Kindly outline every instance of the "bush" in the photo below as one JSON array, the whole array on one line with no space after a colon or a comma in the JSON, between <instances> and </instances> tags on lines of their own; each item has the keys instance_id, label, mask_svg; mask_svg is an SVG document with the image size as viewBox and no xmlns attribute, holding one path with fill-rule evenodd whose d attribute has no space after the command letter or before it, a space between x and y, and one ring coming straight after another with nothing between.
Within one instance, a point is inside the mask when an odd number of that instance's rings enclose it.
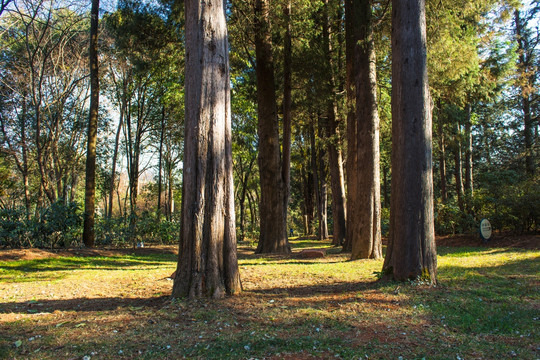
<instances>
[{"instance_id":1,"label":"bush","mask_svg":"<svg viewBox=\"0 0 540 360\"><path fill-rule=\"evenodd\" d=\"M82 216L80 212L78 204L74 202L66 203L62 200L59 200L48 207L43 209L37 218L26 219L26 212L24 208L6 209L0 210L0 246L16 248L25 247L67 247L79 242L82 234Z\"/></svg>"}]
</instances>

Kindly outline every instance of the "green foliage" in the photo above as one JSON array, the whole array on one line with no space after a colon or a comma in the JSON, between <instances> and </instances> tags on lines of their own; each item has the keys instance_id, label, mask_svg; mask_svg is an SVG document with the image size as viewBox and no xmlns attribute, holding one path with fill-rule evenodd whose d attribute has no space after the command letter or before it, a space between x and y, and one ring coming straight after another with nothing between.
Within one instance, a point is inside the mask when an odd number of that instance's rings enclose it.
<instances>
[{"instance_id":1,"label":"green foliage","mask_svg":"<svg viewBox=\"0 0 540 360\"><path fill-rule=\"evenodd\" d=\"M24 208L6 209L0 210L0 246L10 247L14 248L21 247L68 247L79 242L82 231L82 215L80 207L77 203L73 202L66 203L62 200L58 200L47 208L42 209L38 217L26 219L26 212Z\"/></svg>"},{"instance_id":2,"label":"green foliage","mask_svg":"<svg viewBox=\"0 0 540 360\"><path fill-rule=\"evenodd\" d=\"M447 203L437 203L435 209L435 232L440 235L470 233L468 232L474 231L476 224L474 217L466 212L461 211L456 201L452 200Z\"/></svg>"},{"instance_id":3,"label":"green foliage","mask_svg":"<svg viewBox=\"0 0 540 360\"><path fill-rule=\"evenodd\" d=\"M520 233L532 231L538 231L540 228L540 183L538 178L520 180L519 175L512 171L505 171L507 172L488 173L481 176L486 186L476 191L473 201L474 207L478 216L488 218L491 222L494 229L505 230L509 230Z\"/></svg>"}]
</instances>

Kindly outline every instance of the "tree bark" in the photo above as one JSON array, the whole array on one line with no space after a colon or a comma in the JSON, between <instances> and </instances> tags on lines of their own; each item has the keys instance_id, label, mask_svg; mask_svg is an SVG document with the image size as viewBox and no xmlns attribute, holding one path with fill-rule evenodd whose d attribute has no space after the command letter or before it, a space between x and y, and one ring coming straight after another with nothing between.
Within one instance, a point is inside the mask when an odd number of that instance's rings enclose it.
<instances>
[{"instance_id":1,"label":"tree bark","mask_svg":"<svg viewBox=\"0 0 540 360\"><path fill-rule=\"evenodd\" d=\"M292 107L292 87L291 83L292 73L292 56L291 33L290 17L291 5L290 0L287 0L284 6L285 30L283 57L283 101L282 105L283 115L283 142L282 177L284 184L284 192L283 197L285 213L284 214L285 229L287 237L287 217L290 194L290 171L291 155Z\"/></svg>"},{"instance_id":2,"label":"tree bark","mask_svg":"<svg viewBox=\"0 0 540 360\"><path fill-rule=\"evenodd\" d=\"M85 202L84 222L83 233L83 242L86 247L93 247L95 240L94 224L95 220L95 183L96 161L97 130L99 103L99 85L98 62L98 29L99 7L99 0L92 0L91 17L90 42L89 52L90 62L90 83L91 87L90 106L90 114L88 126L88 137L86 167Z\"/></svg>"},{"instance_id":3,"label":"tree bark","mask_svg":"<svg viewBox=\"0 0 540 360\"><path fill-rule=\"evenodd\" d=\"M189 0L185 2L186 24L186 106L182 204L182 227L180 241L178 266L172 293L172 297L207 297L218 298L227 295L239 294L241 286L237 260L233 179L228 46L224 2L220 0Z\"/></svg>"},{"instance_id":4,"label":"tree bark","mask_svg":"<svg viewBox=\"0 0 540 360\"><path fill-rule=\"evenodd\" d=\"M351 260L372 258L377 259L382 257L380 187L379 120L377 105L376 63L373 39L371 0L362 0L354 2L349 7L349 11L346 15L349 22L354 23L348 28L354 33L349 37L354 43L354 49L352 53L354 57L355 69L354 75L356 108L354 115L349 118L348 130L350 165L347 171L355 174L355 184L348 183L349 189L347 203L355 207L348 214L347 237L351 243Z\"/></svg>"},{"instance_id":5,"label":"tree bark","mask_svg":"<svg viewBox=\"0 0 540 360\"><path fill-rule=\"evenodd\" d=\"M466 110L467 110L465 127L466 145L464 165L465 169L465 195L467 211L470 212L471 210L471 202L473 194L474 189L473 180L473 157L472 159L473 150L472 121L471 116L471 107L469 103Z\"/></svg>"},{"instance_id":6,"label":"tree bark","mask_svg":"<svg viewBox=\"0 0 540 360\"><path fill-rule=\"evenodd\" d=\"M534 78L537 74L531 61L532 55L530 54L534 49L528 42L528 40L523 30L524 25L520 15L520 11L516 10L514 14L515 28L516 36L518 44L518 66L520 74L524 79L521 79L520 91L521 105L521 109L523 113L524 127L525 157L525 165L526 173L532 177L535 172L535 167L533 145L534 138L533 133L534 126L531 114L531 100L530 95L531 89L534 89Z\"/></svg>"},{"instance_id":7,"label":"tree bark","mask_svg":"<svg viewBox=\"0 0 540 360\"><path fill-rule=\"evenodd\" d=\"M462 163L462 159L460 133L460 125L456 122L456 129L455 140L453 145L454 165L454 175L456 187L456 193L459 207L462 212L464 211L464 197L463 186Z\"/></svg>"},{"instance_id":8,"label":"tree bark","mask_svg":"<svg viewBox=\"0 0 540 360\"><path fill-rule=\"evenodd\" d=\"M327 95L326 114L327 118L326 129L326 133L328 150L332 197L333 233L332 244L337 246L342 245L346 234L345 189L343 167L343 161L341 147L341 134L339 128L338 118L336 116L335 83L331 53L330 36L330 23L331 21L328 9L329 5L328 0L325 0L323 26L323 44L325 55L325 67L327 76Z\"/></svg>"},{"instance_id":9,"label":"tree bark","mask_svg":"<svg viewBox=\"0 0 540 360\"><path fill-rule=\"evenodd\" d=\"M447 200L446 175L446 145L444 129L443 111L441 102L439 99L437 104L438 114L438 124L439 146L439 161L440 183L441 199L444 204Z\"/></svg>"},{"instance_id":10,"label":"tree bark","mask_svg":"<svg viewBox=\"0 0 540 360\"><path fill-rule=\"evenodd\" d=\"M260 177L261 198L259 203L260 221L260 239L255 253L290 253L291 251L287 236L285 198L286 194L285 185L282 175L282 166L280 156L279 129L278 123L273 61L270 28L268 16L268 0L255 0L255 39L257 90L259 151L258 158Z\"/></svg>"},{"instance_id":11,"label":"tree bark","mask_svg":"<svg viewBox=\"0 0 540 360\"><path fill-rule=\"evenodd\" d=\"M157 204L156 213L157 221L159 222L161 221L162 211L161 206L162 208L162 172L163 148L165 128L165 106L162 106L161 126L160 133L159 153L158 166L158 185Z\"/></svg>"},{"instance_id":12,"label":"tree bark","mask_svg":"<svg viewBox=\"0 0 540 360\"><path fill-rule=\"evenodd\" d=\"M393 0L392 5L392 180L390 231L387 250L382 272L395 280L402 281L421 278L436 284L436 256L433 209L431 109L427 71L426 48L425 0Z\"/></svg>"},{"instance_id":13,"label":"tree bark","mask_svg":"<svg viewBox=\"0 0 540 360\"><path fill-rule=\"evenodd\" d=\"M115 187L116 169L118 154L121 130L122 130L124 113L123 106L121 108L119 122L115 138L115 143L113 153L112 162L111 177L110 181L109 198L108 219L112 218Z\"/></svg>"}]
</instances>

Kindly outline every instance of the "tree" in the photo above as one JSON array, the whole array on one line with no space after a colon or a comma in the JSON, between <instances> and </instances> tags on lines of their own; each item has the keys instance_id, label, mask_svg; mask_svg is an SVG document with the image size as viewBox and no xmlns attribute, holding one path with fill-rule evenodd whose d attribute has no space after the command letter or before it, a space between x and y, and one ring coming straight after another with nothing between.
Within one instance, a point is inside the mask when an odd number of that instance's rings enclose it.
<instances>
[{"instance_id":1,"label":"tree","mask_svg":"<svg viewBox=\"0 0 540 360\"><path fill-rule=\"evenodd\" d=\"M95 220L94 218L95 214L96 160L97 130L98 125L99 93L98 48L98 30L99 8L99 0L92 0L90 38L89 54L90 62L90 83L91 87L90 92L90 113L88 125L87 146L86 171L85 198L85 205L83 235L83 242L86 247L93 247L95 240L94 224Z\"/></svg>"},{"instance_id":2,"label":"tree","mask_svg":"<svg viewBox=\"0 0 540 360\"><path fill-rule=\"evenodd\" d=\"M382 272L396 280L402 280L424 278L432 283L436 283L436 255L434 229L433 206L431 125L431 107L427 75L426 48L425 0L398 0L392 2L392 132L393 139L392 150L392 182L390 224L390 232L387 251Z\"/></svg>"},{"instance_id":3,"label":"tree","mask_svg":"<svg viewBox=\"0 0 540 360\"><path fill-rule=\"evenodd\" d=\"M524 126L523 128L525 151L525 166L526 172L530 177L534 176L535 171L534 150L534 116L533 105L535 101L538 102L538 93L535 93L536 80L538 76L536 67L537 55L536 48L540 40L539 34L533 35L531 30L527 26L528 20L532 19L540 10L540 4L536 3L536 7L531 11L523 16L520 10L515 10L514 15L515 38L517 42L518 46L517 50L518 54L518 81L520 109L522 113Z\"/></svg>"},{"instance_id":4,"label":"tree","mask_svg":"<svg viewBox=\"0 0 540 360\"><path fill-rule=\"evenodd\" d=\"M347 29L353 33L347 35L347 39L353 42L354 49L349 54L347 61L354 61L352 76L355 78L349 81L355 88L355 113L348 117L348 173L354 174L348 184L348 196L347 203L349 207L348 214L347 237L352 249L351 259L370 258L382 258L380 189L379 150L379 119L377 105L376 62L373 35L372 14L371 0L346 1L346 21L350 23Z\"/></svg>"},{"instance_id":5,"label":"tree","mask_svg":"<svg viewBox=\"0 0 540 360\"><path fill-rule=\"evenodd\" d=\"M185 148L183 174L182 219L178 266L172 293L173 297L211 297L215 298L240 293L241 287L237 261L232 159L229 67L227 33L224 4L223 0L211 0L204 2L196 0L190 0L185 2L186 24L186 87Z\"/></svg>"},{"instance_id":6,"label":"tree","mask_svg":"<svg viewBox=\"0 0 540 360\"><path fill-rule=\"evenodd\" d=\"M291 253L287 235L287 215L285 182L283 178L282 166L287 162L281 162L275 85L274 72L274 67L269 19L268 0L255 0L255 43L257 84L259 153L258 160L260 175L261 198L259 203L260 213L260 239L255 253Z\"/></svg>"}]
</instances>

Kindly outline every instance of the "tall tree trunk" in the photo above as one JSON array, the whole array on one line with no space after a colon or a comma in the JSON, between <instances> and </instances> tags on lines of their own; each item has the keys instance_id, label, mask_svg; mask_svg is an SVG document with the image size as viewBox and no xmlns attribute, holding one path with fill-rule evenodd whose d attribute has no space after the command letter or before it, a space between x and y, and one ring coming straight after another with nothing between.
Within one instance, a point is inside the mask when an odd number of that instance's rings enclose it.
<instances>
[{"instance_id":1,"label":"tall tree trunk","mask_svg":"<svg viewBox=\"0 0 540 360\"><path fill-rule=\"evenodd\" d=\"M471 202L473 194L474 187L473 182L473 160L472 156L473 152L473 144L471 112L471 108L470 103L467 107L467 116L465 126L466 145L464 166L465 168L465 191L466 207L468 212L472 211L471 210Z\"/></svg>"},{"instance_id":2,"label":"tall tree trunk","mask_svg":"<svg viewBox=\"0 0 540 360\"><path fill-rule=\"evenodd\" d=\"M290 170L291 154L292 108L292 87L291 83L292 73L292 56L291 33L290 17L291 5L290 0L287 0L284 6L285 31L283 57L283 77L284 81L282 111L283 109L283 143L282 176L284 187L283 202L284 200L284 219L286 234L287 237L287 216L290 194Z\"/></svg>"},{"instance_id":3,"label":"tall tree trunk","mask_svg":"<svg viewBox=\"0 0 540 360\"><path fill-rule=\"evenodd\" d=\"M172 169L168 169L168 199L167 208L168 220L171 221L172 219L173 214L174 210L174 203L173 192L174 180L172 174Z\"/></svg>"},{"instance_id":4,"label":"tall tree trunk","mask_svg":"<svg viewBox=\"0 0 540 360\"><path fill-rule=\"evenodd\" d=\"M28 149L26 135L27 102L26 97L27 97L26 90L23 94L22 102L22 116L20 120L21 136L22 160L22 173L24 190L25 204L26 216L26 220L30 219L31 204L30 200L29 179L28 153Z\"/></svg>"},{"instance_id":5,"label":"tall tree trunk","mask_svg":"<svg viewBox=\"0 0 540 360\"><path fill-rule=\"evenodd\" d=\"M123 126L124 110L124 106L121 106L119 122L115 138L115 143L113 152L112 163L111 175L110 184L109 195L108 200L109 198L108 218L110 219L112 216L113 208L113 204L115 189L116 169L121 130Z\"/></svg>"},{"instance_id":6,"label":"tall tree trunk","mask_svg":"<svg viewBox=\"0 0 540 360\"><path fill-rule=\"evenodd\" d=\"M326 111L327 119L326 134L328 141L329 171L330 169L333 212L333 234L332 245L340 245L343 243L346 233L345 190L343 168L343 162L341 148L341 134L339 130L339 125L336 116L335 91L335 80L333 74L333 67L331 55L330 34L330 21L328 9L329 5L328 0L325 0L323 26L323 44L325 55L325 68L328 76L326 80L327 84L327 98Z\"/></svg>"},{"instance_id":7,"label":"tall tree trunk","mask_svg":"<svg viewBox=\"0 0 540 360\"><path fill-rule=\"evenodd\" d=\"M286 222L285 193L285 186L282 176L282 166L280 156L279 129L278 123L273 61L270 28L268 15L268 0L255 0L255 40L257 87L259 152L258 159L260 175L261 198L259 203L260 221L260 239L255 253L290 253L291 251L287 236Z\"/></svg>"},{"instance_id":8,"label":"tall tree trunk","mask_svg":"<svg viewBox=\"0 0 540 360\"><path fill-rule=\"evenodd\" d=\"M204 2L197 0L186 0L185 4L186 22L186 106L182 209L182 227L180 241L178 266L172 293L173 297L207 297L218 298L223 296L236 294L242 291L237 259L233 177L228 49L224 2L220 0L208 0Z\"/></svg>"},{"instance_id":9,"label":"tall tree trunk","mask_svg":"<svg viewBox=\"0 0 540 360\"><path fill-rule=\"evenodd\" d=\"M99 102L99 86L98 63L98 57L97 53L98 47L98 29L99 7L99 0L92 0L91 17L90 42L89 54L90 60L90 81L91 87L90 110L90 114L88 126L88 137L86 167L85 202L84 224L83 231L83 242L86 247L93 247L95 240L94 224L95 208L95 188L96 158L97 130Z\"/></svg>"},{"instance_id":10,"label":"tall tree trunk","mask_svg":"<svg viewBox=\"0 0 540 360\"><path fill-rule=\"evenodd\" d=\"M352 252L352 241L353 237L351 233L352 225L352 219L357 218L356 214L360 205L356 203L356 197L350 197L351 193L356 194L358 191L357 181L358 183L356 148L357 150L357 133L355 112L356 104L356 81L355 77L356 72L355 49L357 40L355 19L354 10L355 12L354 0L345 0L345 34L346 78L345 82L346 98L347 146L346 178L347 182L347 210L346 235L342 250L344 252Z\"/></svg>"},{"instance_id":11,"label":"tall tree trunk","mask_svg":"<svg viewBox=\"0 0 540 360\"><path fill-rule=\"evenodd\" d=\"M349 154L352 158L348 171L355 173L355 184L348 183L349 189L347 203L353 204L354 208L348 214L347 237L351 243L352 248L351 259L363 259L372 258L377 259L382 257L382 248L380 214L380 190L379 119L377 105L376 62L373 38L371 0L362 0L353 2L348 8L347 17L347 22L354 22L349 28L354 33L350 37L354 44L355 80L356 100L356 110L348 125L348 139L353 141L349 145Z\"/></svg>"},{"instance_id":12,"label":"tall tree trunk","mask_svg":"<svg viewBox=\"0 0 540 360\"><path fill-rule=\"evenodd\" d=\"M437 103L438 115L438 126L439 148L439 161L440 181L441 199L444 204L447 200L446 175L446 145L444 129L444 125L443 112L442 106L440 98Z\"/></svg>"},{"instance_id":13,"label":"tall tree trunk","mask_svg":"<svg viewBox=\"0 0 540 360\"><path fill-rule=\"evenodd\" d=\"M456 187L456 193L458 201L458 205L461 211L464 212L464 200L463 185L462 164L460 132L460 126L456 122L456 135L453 148L454 162L454 175Z\"/></svg>"},{"instance_id":14,"label":"tall tree trunk","mask_svg":"<svg viewBox=\"0 0 540 360\"><path fill-rule=\"evenodd\" d=\"M383 271L388 276L396 280L404 281L410 279L424 278L432 283L436 283L436 256L433 208L431 109L427 71L426 48L425 0L392 0L392 182L390 225L390 233Z\"/></svg>"},{"instance_id":15,"label":"tall tree trunk","mask_svg":"<svg viewBox=\"0 0 540 360\"><path fill-rule=\"evenodd\" d=\"M535 167L533 145L533 132L534 126L531 114L531 100L530 95L531 89L534 89L534 78L536 74L533 63L531 62L532 56L529 52L534 51L534 47L528 43L528 39L524 33L524 22L521 18L519 9L514 12L515 29L518 46L518 66L521 78L520 93L524 124L525 158L525 166L526 172L529 176L533 176L535 172Z\"/></svg>"},{"instance_id":16,"label":"tall tree trunk","mask_svg":"<svg viewBox=\"0 0 540 360\"><path fill-rule=\"evenodd\" d=\"M324 148L321 146L318 150L318 157L317 161L318 169L319 199L318 203L319 225L319 238L322 240L329 238L328 225L328 192L326 164ZM318 128L322 131L321 127Z\"/></svg>"},{"instance_id":17,"label":"tall tree trunk","mask_svg":"<svg viewBox=\"0 0 540 360\"><path fill-rule=\"evenodd\" d=\"M318 225L317 232L317 236L319 240L325 239L327 235L327 231L325 211L325 205L324 198L326 195L325 190L326 184L324 184L324 168L321 162L323 161L322 154L322 149L319 149L316 142L316 138L315 127L313 123L309 124L310 130L311 166L313 173L314 193L315 195L316 211Z\"/></svg>"},{"instance_id":18,"label":"tall tree trunk","mask_svg":"<svg viewBox=\"0 0 540 360\"><path fill-rule=\"evenodd\" d=\"M156 213L157 221L160 222L162 214L162 200L161 202L162 194L162 169L163 147L164 140L165 124L165 108L166 107L162 106L162 115L161 120L160 139L159 149L158 172L158 185L157 206Z\"/></svg>"}]
</instances>

